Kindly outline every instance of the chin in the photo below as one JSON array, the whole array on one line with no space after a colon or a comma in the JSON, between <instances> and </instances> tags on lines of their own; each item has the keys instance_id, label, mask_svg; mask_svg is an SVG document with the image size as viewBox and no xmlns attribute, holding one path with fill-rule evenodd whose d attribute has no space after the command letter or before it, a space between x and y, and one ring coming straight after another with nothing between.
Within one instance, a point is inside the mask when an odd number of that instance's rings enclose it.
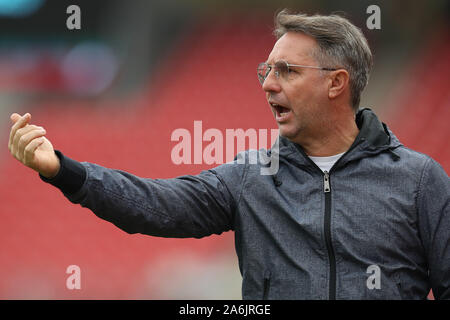
<instances>
[{"instance_id":1,"label":"chin","mask_svg":"<svg viewBox=\"0 0 450 320\"><path fill-rule=\"evenodd\" d=\"M289 140L293 140L297 135L298 137L298 130L295 128L293 128L285 124L278 124L279 131L279 135L289 139Z\"/></svg>"}]
</instances>

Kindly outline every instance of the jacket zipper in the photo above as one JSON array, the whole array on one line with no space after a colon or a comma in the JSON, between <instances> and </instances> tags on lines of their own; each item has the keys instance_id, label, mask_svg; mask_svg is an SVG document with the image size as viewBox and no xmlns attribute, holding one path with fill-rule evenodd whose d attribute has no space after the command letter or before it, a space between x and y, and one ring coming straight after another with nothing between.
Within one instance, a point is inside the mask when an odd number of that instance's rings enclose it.
<instances>
[{"instance_id":1,"label":"jacket zipper","mask_svg":"<svg viewBox=\"0 0 450 320\"><path fill-rule=\"evenodd\" d=\"M330 173L327 171L323 171L323 176L325 200L324 225L324 232L326 245L328 256L330 271L329 286L329 290L328 294L329 300L336 300L336 260L334 250L332 245L331 236L331 194ZM322 171L306 154L300 146L295 145L297 149L310 164L322 173ZM360 143L354 143L334 164L330 170L330 172L334 170L337 165L350 151L356 147ZM364 140L358 141L360 142Z\"/></svg>"},{"instance_id":2,"label":"jacket zipper","mask_svg":"<svg viewBox=\"0 0 450 320\"><path fill-rule=\"evenodd\" d=\"M332 245L331 236L331 193L330 176L328 171L324 171L324 185L325 203L324 226L324 231L326 246L328 254L330 270L329 287L329 300L336 300L336 262L334 250Z\"/></svg>"},{"instance_id":3,"label":"jacket zipper","mask_svg":"<svg viewBox=\"0 0 450 320\"><path fill-rule=\"evenodd\" d=\"M356 141L334 164L329 172L324 170L324 185L325 203L324 226L324 231L326 246L328 254L330 271L329 286L329 300L336 300L336 284L337 280L336 269L336 260L331 238L331 194L330 173L332 171L336 168L338 163L340 163L345 156L360 143L366 139L362 138L360 141ZM306 156L312 163L313 161ZM318 166L314 164L316 167Z\"/></svg>"}]
</instances>

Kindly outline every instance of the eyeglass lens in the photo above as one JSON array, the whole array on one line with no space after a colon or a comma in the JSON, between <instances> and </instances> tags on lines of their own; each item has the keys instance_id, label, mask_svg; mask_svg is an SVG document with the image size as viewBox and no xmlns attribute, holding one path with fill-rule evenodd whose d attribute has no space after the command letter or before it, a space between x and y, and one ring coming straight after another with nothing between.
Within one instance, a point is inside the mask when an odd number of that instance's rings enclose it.
<instances>
[{"instance_id":1,"label":"eyeglass lens","mask_svg":"<svg viewBox=\"0 0 450 320\"><path fill-rule=\"evenodd\" d=\"M257 71L258 75L258 78L261 84L263 84L266 78L270 72L273 67L274 71L274 72L277 78L281 77L285 79L289 73L289 69L288 64L284 61L277 61L274 66L271 66L266 63L261 63L258 67Z\"/></svg>"}]
</instances>

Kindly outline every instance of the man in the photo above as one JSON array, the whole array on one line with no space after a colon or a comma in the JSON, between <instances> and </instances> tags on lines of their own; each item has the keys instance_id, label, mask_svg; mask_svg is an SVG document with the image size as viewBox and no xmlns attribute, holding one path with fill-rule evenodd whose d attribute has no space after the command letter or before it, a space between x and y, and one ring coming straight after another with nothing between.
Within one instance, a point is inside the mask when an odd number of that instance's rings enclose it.
<instances>
[{"instance_id":1,"label":"man","mask_svg":"<svg viewBox=\"0 0 450 320\"><path fill-rule=\"evenodd\" d=\"M346 19L336 16L309 16L281 11L276 17L276 34L278 39L266 62L258 65L258 76L280 131L277 147L272 149L271 159L279 162L279 169L271 175L261 175L262 164L240 163L239 159L193 176L184 176L172 179L143 179L122 171L109 169L90 163L79 163L54 150L43 128L30 124L31 114L10 116L13 122L9 144L10 152L21 162L38 172L43 180L59 188L70 201L91 209L97 216L110 222L129 233L139 233L164 237L202 237L234 229L239 266L243 278L242 293L244 299L425 299L431 287L436 299L450 298L450 183L447 175L440 165L428 156L406 148L370 109L358 109L361 92L367 83L372 63L372 55L363 34ZM243 158L265 153L261 150L241 153Z\"/></svg>"}]
</instances>

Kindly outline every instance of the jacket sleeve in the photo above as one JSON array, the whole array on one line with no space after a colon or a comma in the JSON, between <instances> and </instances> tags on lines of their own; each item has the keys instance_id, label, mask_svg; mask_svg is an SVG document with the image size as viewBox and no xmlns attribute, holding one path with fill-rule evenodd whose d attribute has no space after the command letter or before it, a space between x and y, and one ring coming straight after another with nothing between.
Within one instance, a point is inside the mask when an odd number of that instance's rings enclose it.
<instances>
[{"instance_id":1,"label":"jacket sleeve","mask_svg":"<svg viewBox=\"0 0 450 320\"><path fill-rule=\"evenodd\" d=\"M111 169L87 162L77 162L60 154L65 164L64 172L70 172L69 168L84 167L85 177L81 187L75 193L67 193L65 188L56 185L71 202L88 208L99 217L112 223L127 233L140 233L155 236L181 238L191 237L199 238L213 234L217 234L234 229L233 225L234 215L236 208L236 198L242 187L241 180L245 167L234 162L227 163L210 170L203 171L197 175L186 175L171 179L156 179L142 178L120 170ZM227 181L233 183L226 185L222 175L227 175ZM61 182L69 179L59 177L59 184L68 184Z\"/></svg>"},{"instance_id":2,"label":"jacket sleeve","mask_svg":"<svg viewBox=\"0 0 450 320\"><path fill-rule=\"evenodd\" d=\"M446 173L438 163L429 157L423 170L419 186L417 201L420 229L421 235L428 261L429 277L433 294L436 299L450 299L450 180Z\"/></svg>"}]
</instances>

